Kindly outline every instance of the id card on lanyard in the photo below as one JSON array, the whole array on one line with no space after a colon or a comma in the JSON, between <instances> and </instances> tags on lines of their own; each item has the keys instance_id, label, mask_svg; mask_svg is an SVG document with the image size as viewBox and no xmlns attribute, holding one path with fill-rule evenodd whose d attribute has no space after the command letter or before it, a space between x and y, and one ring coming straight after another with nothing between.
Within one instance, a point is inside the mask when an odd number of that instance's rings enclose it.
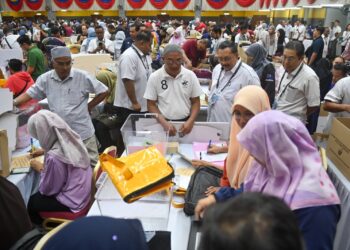
<instances>
[{"instance_id":1,"label":"id card on lanyard","mask_svg":"<svg viewBox=\"0 0 350 250\"><path fill-rule=\"evenodd\" d=\"M151 74L149 65L147 59L146 55L144 55L144 59L145 59L144 61L137 49L132 45L133 50L134 50L141 61L146 72L146 76L147 80L149 79L150 75Z\"/></svg>"},{"instance_id":2,"label":"id card on lanyard","mask_svg":"<svg viewBox=\"0 0 350 250\"><path fill-rule=\"evenodd\" d=\"M222 93L225 89L227 87L231 85L231 82L232 80L235 76L240 68L242 64L242 61L241 61L238 66L234 73L231 76L225 85L220 89L219 87L220 83L220 79L223 71L224 69L222 68L220 72L214 92L209 101L209 105L213 105L219 100Z\"/></svg>"},{"instance_id":3,"label":"id card on lanyard","mask_svg":"<svg viewBox=\"0 0 350 250\"><path fill-rule=\"evenodd\" d=\"M279 86L277 91L277 95L273 104L272 105L272 109L276 109L278 105L277 105L279 100L284 94L289 86L295 79L301 71L303 67L304 64L302 64L299 69L289 82L287 83L281 92L280 93L282 83L284 79L286 72L286 70L284 73L280 81Z\"/></svg>"}]
</instances>

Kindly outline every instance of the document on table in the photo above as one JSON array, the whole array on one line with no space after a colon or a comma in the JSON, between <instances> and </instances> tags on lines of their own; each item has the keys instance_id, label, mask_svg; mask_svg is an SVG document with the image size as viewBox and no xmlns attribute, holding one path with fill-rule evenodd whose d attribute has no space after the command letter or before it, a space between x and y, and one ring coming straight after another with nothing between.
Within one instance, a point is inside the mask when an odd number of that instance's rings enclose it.
<instances>
[{"instance_id":1,"label":"document on table","mask_svg":"<svg viewBox=\"0 0 350 250\"><path fill-rule=\"evenodd\" d=\"M30 154L23 154L25 155L21 155L13 157L12 156L11 163L11 173L15 173L13 174L20 173L28 173L30 170L30 160L32 159L30 156ZM40 161L38 162L44 163L44 156L40 156L33 159Z\"/></svg>"}]
</instances>

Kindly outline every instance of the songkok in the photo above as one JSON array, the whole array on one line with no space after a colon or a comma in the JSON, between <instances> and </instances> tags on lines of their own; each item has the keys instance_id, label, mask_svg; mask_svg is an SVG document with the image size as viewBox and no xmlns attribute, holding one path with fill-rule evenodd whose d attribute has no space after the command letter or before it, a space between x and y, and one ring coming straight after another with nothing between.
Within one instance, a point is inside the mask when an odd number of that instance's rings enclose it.
<instances>
[{"instance_id":1,"label":"songkok","mask_svg":"<svg viewBox=\"0 0 350 250\"><path fill-rule=\"evenodd\" d=\"M163 56L164 56L168 53L173 52L178 52L182 54L182 50L181 47L175 44L168 44L164 49L162 55Z\"/></svg>"},{"instance_id":2,"label":"songkok","mask_svg":"<svg viewBox=\"0 0 350 250\"><path fill-rule=\"evenodd\" d=\"M71 53L68 47L60 46L59 46L52 48L51 53L52 60L53 59L54 59L62 57L71 57Z\"/></svg>"}]
</instances>

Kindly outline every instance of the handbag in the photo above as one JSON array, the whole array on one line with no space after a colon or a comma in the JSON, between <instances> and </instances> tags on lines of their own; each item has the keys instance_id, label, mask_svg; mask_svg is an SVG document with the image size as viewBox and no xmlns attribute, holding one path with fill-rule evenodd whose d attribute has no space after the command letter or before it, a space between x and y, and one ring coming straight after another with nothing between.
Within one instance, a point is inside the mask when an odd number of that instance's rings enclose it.
<instances>
[{"instance_id":1,"label":"handbag","mask_svg":"<svg viewBox=\"0 0 350 250\"><path fill-rule=\"evenodd\" d=\"M106 154L101 154L100 159L100 163L103 170L106 171L112 182L125 202L131 203L143 197L163 190L168 189L172 186L172 179L174 176L174 171L172 167L155 147L150 147L146 149L138 151L127 156L116 159Z\"/></svg>"}]
</instances>

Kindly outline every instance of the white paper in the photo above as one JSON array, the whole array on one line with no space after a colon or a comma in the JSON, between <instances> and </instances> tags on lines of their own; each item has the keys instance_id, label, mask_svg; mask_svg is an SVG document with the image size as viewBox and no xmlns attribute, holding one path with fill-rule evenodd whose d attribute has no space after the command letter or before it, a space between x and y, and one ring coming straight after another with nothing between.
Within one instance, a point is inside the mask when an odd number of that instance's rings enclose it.
<instances>
[{"instance_id":1,"label":"white paper","mask_svg":"<svg viewBox=\"0 0 350 250\"><path fill-rule=\"evenodd\" d=\"M6 112L14 110L13 109L13 93L7 88L0 88L0 98L1 102L0 107L0 115Z\"/></svg>"}]
</instances>

